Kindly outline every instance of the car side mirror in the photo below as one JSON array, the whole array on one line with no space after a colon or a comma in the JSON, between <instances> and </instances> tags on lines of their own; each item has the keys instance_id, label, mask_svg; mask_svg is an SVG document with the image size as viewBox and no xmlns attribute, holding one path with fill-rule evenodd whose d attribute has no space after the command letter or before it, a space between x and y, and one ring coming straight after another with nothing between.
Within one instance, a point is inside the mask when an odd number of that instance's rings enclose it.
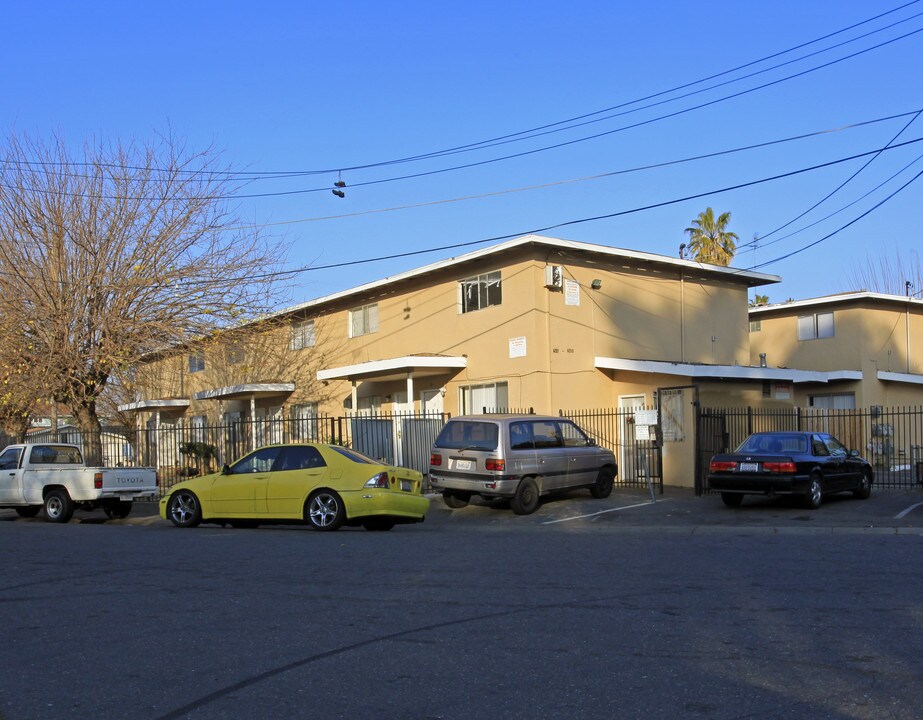
<instances>
[{"instance_id":1,"label":"car side mirror","mask_svg":"<svg viewBox=\"0 0 923 720\"><path fill-rule=\"evenodd\" d=\"M597 445L597 443L595 439L590 438L588 441L588 445L592 447Z\"/></svg>"},{"instance_id":2,"label":"car side mirror","mask_svg":"<svg viewBox=\"0 0 923 720\"><path fill-rule=\"evenodd\" d=\"M860 454L858 450L850 450L848 454L850 458L855 458L860 456Z\"/></svg>"},{"instance_id":3,"label":"car side mirror","mask_svg":"<svg viewBox=\"0 0 923 720\"><path fill-rule=\"evenodd\" d=\"M230 468L228 464L224 464L222 468L221 473L223 475L227 475L231 474Z\"/></svg>"}]
</instances>

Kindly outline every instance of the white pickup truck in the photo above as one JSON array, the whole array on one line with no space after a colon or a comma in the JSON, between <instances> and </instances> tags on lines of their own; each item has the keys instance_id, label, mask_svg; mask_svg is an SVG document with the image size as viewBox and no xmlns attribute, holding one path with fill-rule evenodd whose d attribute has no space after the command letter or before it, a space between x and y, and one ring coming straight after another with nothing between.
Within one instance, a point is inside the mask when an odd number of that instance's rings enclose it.
<instances>
[{"instance_id":1,"label":"white pickup truck","mask_svg":"<svg viewBox=\"0 0 923 720\"><path fill-rule=\"evenodd\" d=\"M59 443L27 444L7 446L0 454L0 508L14 508L21 517L35 517L43 507L47 521L62 523L69 522L76 508L91 510L101 507L109 518L125 518L130 513L133 501L139 499L154 499L159 485L155 468L124 467L112 468L86 466L79 446Z\"/></svg>"}]
</instances>

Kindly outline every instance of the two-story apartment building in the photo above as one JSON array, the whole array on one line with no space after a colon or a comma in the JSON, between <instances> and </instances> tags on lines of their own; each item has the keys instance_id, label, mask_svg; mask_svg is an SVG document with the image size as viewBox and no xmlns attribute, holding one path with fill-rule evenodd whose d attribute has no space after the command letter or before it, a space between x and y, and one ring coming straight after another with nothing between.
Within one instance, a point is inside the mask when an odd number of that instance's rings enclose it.
<instances>
[{"instance_id":1,"label":"two-story apartment building","mask_svg":"<svg viewBox=\"0 0 923 720\"><path fill-rule=\"evenodd\" d=\"M825 383L803 383L795 387L795 401L798 406L845 409L878 406L906 406L923 404L923 299L869 292L854 292L750 308L750 363L807 368L824 372L829 381Z\"/></svg>"},{"instance_id":2,"label":"two-story apartment building","mask_svg":"<svg viewBox=\"0 0 923 720\"><path fill-rule=\"evenodd\" d=\"M649 253L531 235L454 257L291 307L186 352L168 351L152 359L139 375L139 398L122 409L137 411L142 424L189 426L249 420L251 427L283 418L304 421L306 437L313 435L313 418L372 410L465 413L500 408L529 408L544 413L590 408L634 409L662 405L664 428L663 470L666 481L682 482L693 459L692 404L793 406L798 385L824 386L839 381L838 372L793 369L752 363L748 290L779 281L776 276L709 265Z\"/></svg>"}]
</instances>

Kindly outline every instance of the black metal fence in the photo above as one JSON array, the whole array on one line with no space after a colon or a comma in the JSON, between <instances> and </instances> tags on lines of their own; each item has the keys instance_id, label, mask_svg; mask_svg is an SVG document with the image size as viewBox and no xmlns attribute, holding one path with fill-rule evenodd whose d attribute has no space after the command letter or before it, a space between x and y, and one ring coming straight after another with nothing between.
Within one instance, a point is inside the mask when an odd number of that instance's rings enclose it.
<instances>
[{"instance_id":1,"label":"black metal fence","mask_svg":"<svg viewBox=\"0 0 923 720\"><path fill-rule=\"evenodd\" d=\"M711 455L733 449L754 432L780 430L814 431L830 433L851 449L858 450L875 468L876 486L888 488L911 488L923 482L923 407L886 408L875 406L870 408L846 410L810 408L772 409L738 408L699 408L697 414L698 461L695 481L696 493L705 492L704 483Z\"/></svg>"},{"instance_id":2,"label":"black metal fence","mask_svg":"<svg viewBox=\"0 0 923 720\"><path fill-rule=\"evenodd\" d=\"M637 410L603 408L584 410L559 411L559 415L571 419L591 436L600 446L608 448L614 452L618 466L617 487L650 489L663 494L663 482L661 445L657 440L657 433L653 428L645 426L639 429L636 419Z\"/></svg>"},{"instance_id":3,"label":"black metal fence","mask_svg":"<svg viewBox=\"0 0 923 720\"><path fill-rule=\"evenodd\" d=\"M363 413L343 416L320 416L304 418L270 418L244 419L223 425L165 424L143 428L108 428L99 435L98 444L102 449L102 464L108 466L152 466L158 469L162 491L184 478L215 471L260 446L291 442L323 442L348 446L383 462L405 466L428 474L430 447L449 416L444 414ZM603 408L591 410L559 411L558 415L575 420L599 445L613 450L619 467L616 485L622 487L652 488L663 493L660 449L653 440L639 440L632 411ZM59 429L56 441L77 444L86 450L95 444L89 436L72 427ZM52 441L51 431L43 431L40 438L31 436L30 441Z\"/></svg>"}]
</instances>

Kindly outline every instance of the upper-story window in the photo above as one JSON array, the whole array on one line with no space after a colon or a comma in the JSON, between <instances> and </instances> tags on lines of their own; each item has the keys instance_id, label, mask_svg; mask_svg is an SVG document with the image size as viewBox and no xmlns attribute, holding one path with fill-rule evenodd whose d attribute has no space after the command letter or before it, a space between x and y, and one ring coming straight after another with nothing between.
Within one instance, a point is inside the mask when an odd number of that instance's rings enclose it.
<instances>
[{"instance_id":1,"label":"upper-story window","mask_svg":"<svg viewBox=\"0 0 923 720\"><path fill-rule=\"evenodd\" d=\"M460 311L465 313L496 305L500 305L502 301L501 271L495 271L460 281Z\"/></svg>"},{"instance_id":2,"label":"upper-story window","mask_svg":"<svg viewBox=\"0 0 923 720\"><path fill-rule=\"evenodd\" d=\"M818 313L811 315L799 316L797 320L797 337L799 341L804 340L810 340L834 337L834 315L831 311L826 313Z\"/></svg>"},{"instance_id":3,"label":"upper-story window","mask_svg":"<svg viewBox=\"0 0 923 720\"><path fill-rule=\"evenodd\" d=\"M378 332L378 304L374 303L350 310L348 316L349 324L348 329L349 337L351 338L373 333Z\"/></svg>"},{"instance_id":4,"label":"upper-story window","mask_svg":"<svg viewBox=\"0 0 923 720\"><path fill-rule=\"evenodd\" d=\"M291 350L299 350L315 346L316 341L314 320L294 321L291 326L290 347Z\"/></svg>"},{"instance_id":5,"label":"upper-story window","mask_svg":"<svg viewBox=\"0 0 923 720\"><path fill-rule=\"evenodd\" d=\"M189 373L193 373L203 371L205 370L205 359L203 351L197 351L195 352L191 352L188 357L188 361Z\"/></svg>"},{"instance_id":6,"label":"upper-story window","mask_svg":"<svg viewBox=\"0 0 923 720\"><path fill-rule=\"evenodd\" d=\"M757 319L758 320L749 320L749 330L751 333L756 332L761 332L761 320Z\"/></svg>"}]
</instances>

